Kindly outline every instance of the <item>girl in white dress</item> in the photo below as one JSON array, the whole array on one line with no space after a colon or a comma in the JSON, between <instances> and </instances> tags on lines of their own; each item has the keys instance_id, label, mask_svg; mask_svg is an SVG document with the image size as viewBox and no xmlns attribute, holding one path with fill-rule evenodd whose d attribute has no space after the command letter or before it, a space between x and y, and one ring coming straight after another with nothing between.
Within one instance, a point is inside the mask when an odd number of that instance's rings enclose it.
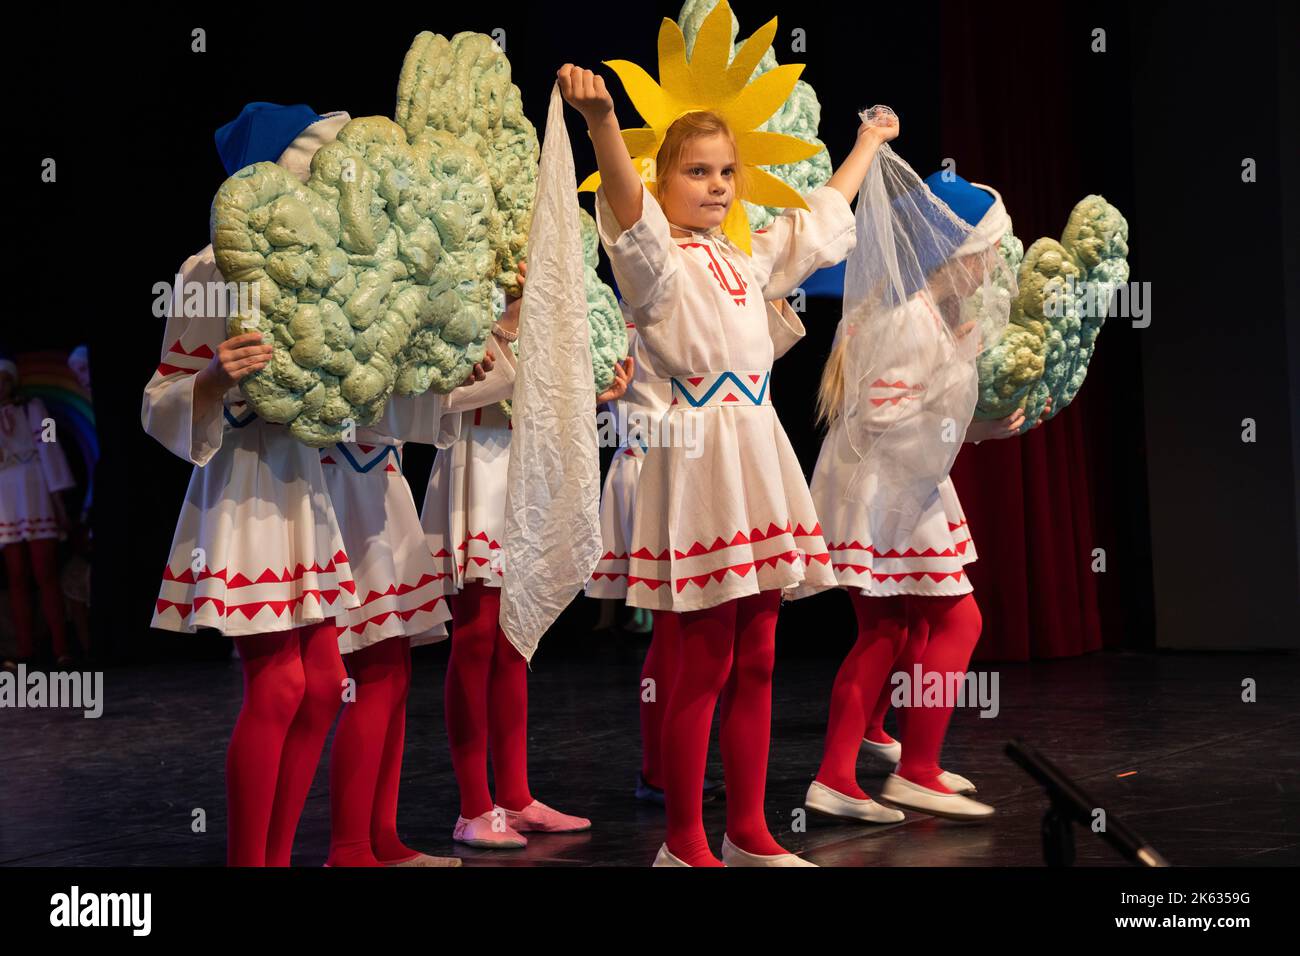
<instances>
[{"instance_id":1,"label":"girl in white dress","mask_svg":"<svg viewBox=\"0 0 1300 956\"><path fill-rule=\"evenodd\" d=\"M451 616L444 592L444 572L429 550L411 491L401 469L403 439L435 444L444 412L496 402L509 396L516 365L507 349L495 372L492 350L482 364L483 374L446 396L391 397L382 422L357 432L355 442L341 443L319 450L325 481L351 564L360 604L339 618L339 648L355 686L335 730L330 761L331 836L328 866L459 866L459 858L432 856L406 847L397 834L397 811L411 666L410 649L447 638L445 623Z\"/></svg>"},{"instance_id":2,"label":"girl in white dress","mask_svg":"<svg viewBox=\"0 0 1300 956\"><path fill-rule=\"evenodd\" d=\"M476 407L453 398L448 405L420 518L452 612L452 643L446 678L445 705L450 751L460 793L460 812L452 833L454 841L485 849L514 849L526 846L528 832L570 833L590 829L590 819L561 813L533 797L527 781L527 661L507 639L499 624L503 568L501 543L505 538L507 477L512 433L511 420L499 404ZM521 298L511 296L500 320L493 325L498 350L508 355L517 334ZM594 401L613 401L624 393L630 366L615 363L614 384ZM487 766L490 752L496 793L488 787ZM521 286L527 265L520 263Z\"/></svg>"},{"instance_id":3,"label":"girl in white dress","mask_svg":"<svg viewBox=\"0 0 1300 956\"><path fill-rule=\"evenodd\" d=\"M20 402L15 398L19 374L15 362L0 359L0 546L4 555L17 647L16 660L6 661L6 669L15 669L34 655L34 625L29 590L34 575L58 666L70 663L57 557L58 542L65 533L67 518L61 493L76 484L42 400L35 397Z\"/></svg>"},{"instance_id":4,"label":"girl in white dress","mask_svg":"<svg viewBox=\"0 0 1300 956\"><path fill-rule=\"evenodd\" d=\"M657 197L645 187L624 144L603 79L567 63L558 73L564 98L585 117L602 177L596 203L599 234L638 332L632 355L648 386L658 389L680 441L648 448L636 484L627 584L629 605L681 613L681 659L662 727L668 833L656 865L723 865L709 850L700 810L710 719L722 694L722 742L728 800L723 857L731 865L810 865L782 849L769 832L763 811L769 737L775 622L782 594L803 583L833 584L830 559L800 465L771 406L771 368L775 350L765 303L789 295L809 273L843 259L855 242L850 204L879 144L897 132L862 126L853 153L827 185L806 197L808 210L790 210L752 240L752 255L717 234L739 193L736 180L745 160L728 125L718 114L694 108L671 120L655 160Z\"/></svg>"},{"instance_id":5,"label":"girl in white dress","mask_svg":"<svg viewBox=\"0 0 1300 956\"><path fill-rule=\"evenodd\" d=\"M346 673L340 655L340 635L359 622L350 615L374 591L388 587L370 575L361 582L372 586L361 596L326 483L321 451L297 441L286 427L261 420L245 403L238 382L268 364L273 348L256 332L226 338L226 317L193 305L210 301L210 282L224 283L210 245L182 265L167 320L160 362L144 391L141 415L144 429L167 449L195 465L179 517L152 620L153 627L184 633L210 627L234 639L244 672L244 699L226 757L228 864L288 866L297 824L329 730L340 707ZM334 139L350 117L345 113L315 114L308 108L254 103L216 135L228 174L254 162L273 159L306 182L315 151ZM427 396L431 421L441 417L440 398ZM388 425L380 430L400 434L399 425ZM398 401L385 421L399 417ZM204 293L196 298L185 294L196 287Z\"/></svg>"},{"instance_id":6,"label":"girl in white dress","mask_svg":"<svg viewBox=\"0 0 1300 956\"><path fill-rule=\"evenodd\" d=\"M903 819L902 812L876 803L857 785L855 765L872 711L897 664L911 681L915 662L924 674L963 674L980 633L980 617L964 567L977 557L968 525L947 472L927 489L904 540L882 544L881 517L902 512L904 495L891 491L865 498L845 495L864 465L863 440L855 441L846 422L846 354L853 336L873 333L850 324L851 296L846 292L846 314L823 379L818 407L830 425L810 485L826 535L836 579L850 596L858 619L858 638L835 677L824 758L804 802L812 810L842 818L885 824ZM961 302L997 263L996 245L1011 225L997 193L951 175L936 175L916 185L917 204L939 223L939 235L915 239L919 290L879 323L889 333L875 333L872 372L851 409L858 427L875 436L903 435L893 445L874 448L875 462L897 460L912 449L941 446L929 429L941 423L941 413L921 410L930 401L950 401L943 412L962 410L963 420L950 422L970 441L1012 436L1023 422L1023 413L1001 422L969 424L974 407L974 350L953 346L974 329L957 325ZM961 794L974 789L968 780L939 768L938 755L953 707L946 702L899 712L905 747L889 748L884 740L868 748L901 761L884 786L881 796L894 805L961 819L979 819L992 814L994 809ZM896 488L877 471L869 468L868 486ZM924 217L900 215L899 221L914 226ZM906 195L893 205L910 209ZM933 398L943 388L954 398ZM890 153L889 162L905 166Z\"/></svg>"},{"instance_id":7,"label":"girl in white dress","mask_svg":"<svg viewBox=\"0 0 1300 956\"><path fill-rule=\"evenodd\" d=\"M626 601L629 553L627 542L631 540L636 484L648 446L649 424L661 420L668 407L662 403L662 392L651 387L633 372L624 401L617 403L617 414L626 421L627 440L617 449L608 470L601 498L602 557L585 590L588 597ZM663 715L675 681L680 649L679 614L668 611L653 611L653 635L642 668L639 701L642 749L642 763L635 790L637 799L662 805L664 801L662 764L662 731ZM769 328L774 344L774 358L779 358L804 335L804 326L786 299L767 302ZM723 793L723 782L705 778L703 792L705 800ZM634 349L636 333L634 323L628 322L629 351Z\"/></svg>"}]
</instances>

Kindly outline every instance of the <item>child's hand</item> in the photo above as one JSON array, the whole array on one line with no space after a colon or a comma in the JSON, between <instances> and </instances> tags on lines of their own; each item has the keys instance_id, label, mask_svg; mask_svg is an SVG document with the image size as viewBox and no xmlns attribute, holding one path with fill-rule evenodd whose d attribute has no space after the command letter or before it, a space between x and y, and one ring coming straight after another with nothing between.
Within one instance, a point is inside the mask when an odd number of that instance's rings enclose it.
<instances>
[{"instance_id":1,"label":"child's hand","mask_svg":"<svg viewBox=\"0 0 1300 956\"><path fill-rule=\"evenodd\" d=\"M972 421L968 427L965 442L981 442L987 440L1002 439L1014 437L1018 434L1025 421L1025 414L1023 409L1018 409L1010 415L1000 420L988 421Z\"/></svg>"},{"instance_id":2,"label":"child's hand","mask_svg":"<svg viewBox=\"0 0 1300 956\"><path fill-rule=\"evenodd\" d=\"M630 355L622 362L616 362L613 367L614 373L614 380L610 387L597 396L597 404L618 400L625 394L634 372L634 359Z\"/></svg>"},{"instance_id":3,"label":"child's hand","mask_svg":"<svg viewBox=\"0 0 1300 956\"><path fill-rule=\"evenodd\" d=\"M894 139L899 135L900 127L898 117L891 113L879 115L871 124L864 122L859 128L857 137L859 144L865 139L874 141L877 145Z\"/></svg>"},{"instance_id":4,"label":"child's hand","mask_svg":"<svg viewBox=\"0 0 1300 956\"><path fill-rule=\"evenodd\" d=\"M519 296L510 295L506 296L506 306L501 318L496 323L499 328L507 334L517 332L523 292L526 279L526 263L522 259L518 265L518 285L520 292Z\"/></svg>"},{"instance_id":5,"label":"child's hand","mask_svg":"<svg viewBox=\"0 0 1300 956\"><path fill-rule=\"evenodd\" d=\"M602 77L590 70L577 67L567 62L557 73L561 93L565 101L575 108L586 120L589 127L596 125L613 111L613 102Z\"/></svg>"},{"instance_id":6,"label":"child's hand","mask_svg":"<svg viewBox=\"0 0 1300 956\"><path fill-rule=\"evenodd\" d=\"M251 332L232 337L222 342L208 366L196 374L195 388L205 400L218 400L241 380L264 368L270 361L274 350L272 345L264 342L262 332Z\"/></svg>"},{"instance_id":7,"label":"child's hand","mask_svg":"<svg viewBox=\"0 0 1300 956\"><path fill-rule=\"evenodd\" d=\"M1032 427L1031 425L1031 430L1041 427L1045 423L1047 415L1050 413L1052 405L1052 400L1050 396L1048 396L1045 402L1044 407L1038 419Z\"/></svg>"},{"instance_id":8,"label":"child's hand","mask_svg":"<svg viewBox=\"0 0 1300 956\"><path fill-rule=\"evenodd\" d=\"M968 427L965 441L970 442L1017 437L1026 420L1024 409L1018 409L1010 415L1002 419L993 421L972 421ZM1051 408L1051 398L1048 397L1042 412L1036 422L1029 430L1040 428Z\"/></svg>"},{"instance_id":9,"label":"child's hand","mask_svg":"<svg viewBox=\"0 0 1300 956\"><path fill-rule=\"evenodd\" d=\"M475 364L468 377L458 387L464 387L483 380L489 372L493 369L495 357L491 351L488 351L480 362Z\"/></svg>"}]
</instances>

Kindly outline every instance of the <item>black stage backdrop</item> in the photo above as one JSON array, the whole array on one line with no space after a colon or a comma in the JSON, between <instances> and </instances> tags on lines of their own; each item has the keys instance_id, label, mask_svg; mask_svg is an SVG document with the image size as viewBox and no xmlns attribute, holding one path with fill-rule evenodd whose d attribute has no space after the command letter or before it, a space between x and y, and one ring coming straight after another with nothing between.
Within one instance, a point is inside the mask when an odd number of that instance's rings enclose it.
<instances>
[{"instance_id":1,"label":"black stage backdrop","mask_svg":"<svg viewBox=\"0 0 1300 956\"><path fill-rule=\"evenodd\" d=\"M1103 331L1089 378L1075 405L1031 437L965 449L955 475L982 558L971 568L987 624L980 656L1012 659L1079 654L1100 647L1147 648L1157 643L1246 648L1295 639L1297 563L1293 415L1296 380L1294 298L1288 370L1282 255L1295 262L1294 239L1281 228L1280 86L1294 104L1294 66L1283 62L1284 35L1295 36L1294 13L1270 5L1237 14L1233 26L1189 19L1192 8L1173 4L970 4L925 0L852 15L828 4L735 3L743 36L779 14L778 59L803 62L822 103L821 135L837 164L853 143L858 108L890 103L903 119L897 150L923 175L952 157L960 174L1000 189L1022 239L1059 235L1071 206L1090 191L1106 194L1130 219L1133 278L1154 286L1153 325L1142 331L1114 318ZM29 36L24 44L62 84L29 83L20 106L25 159L59 155L59 185L23 194L18 210L40 252L32 280L63 295L63 306L6 325L2 350L90 341L102 450L97 492L94 620L98 635L124 657L224 652L223 643L150 632L147 625L189 470L139 428L140 395L164 344L149 290L207 243L209 200L224 177L211 137L247 101L306 102L316 110L391 115L401 59L416 32L502 31L528 117L541 126L555 70L567 60L591 67L616 56L653 68L658 20L678 13L676 3L613 6L582 1L549 8L392 12L376 19L256 15L255 29L197 14L116 20L66 36L56 28ZM804 316L808 338L778 365L773 400L809 474L821 439L812 426L813 394L838 316L837 302L811 299ZM849 602L835 594L786 605L782 613L783 653L839 654L854 631ZM571 644L596 618L594 602L578 600L543 643L543 655ZM1250 627L1229 628L1199 611L1217 595L1250 595ZM1257 446L1205 434L1252 413L1263 422ZM1216 407L1220 380L1248 378L1249 408ZM420 501L431 455L411 445L406 470ZM595 167L577 115L568 123L580 174ZM1256 156L1261 174L1247 203L1239 192L1241 156ZM617 82L609 77L622 124L640 126ZM1253 509L1239 515L1223 497L1227 482ZM1264 587L1241 551L1265 553ZM807 52L789 53L790 29L804 30ZM1107 552L1106 574L1089 570L1096 546ZM206 33L206 53L190 50L195 28ZM1106 53L1090 49L1097 28L1106 30ZM1226 295L1246 288L1251 298L1237 307ZM1232 467L1244 448L1254 462ZM1231 107L1229 121L1205 114Z\"/></svg>"}]
</instances>

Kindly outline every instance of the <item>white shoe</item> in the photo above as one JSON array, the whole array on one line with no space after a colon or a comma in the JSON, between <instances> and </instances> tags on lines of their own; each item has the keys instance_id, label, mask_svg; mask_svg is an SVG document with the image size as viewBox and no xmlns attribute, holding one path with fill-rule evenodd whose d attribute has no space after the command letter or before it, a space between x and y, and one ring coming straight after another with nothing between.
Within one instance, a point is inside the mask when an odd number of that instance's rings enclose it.
<instances>
[{"instance_id":1,"label":"white shoe","mask_svg":"<svg viewBox=\"0 0 1300 956\"><path fill-rule=\"evenodd\" d=\"M898 807L953 820L975 820L986 819L995 813L995 808L956 793L944 793L921 786L895 774L890 774L883 785L880 795L883 801Z\"/></svg>"},{"instance_id":2,"label":"white shoe","mask_svg":"<svg viewBox=\"0 0 1300 956\"><path fill-rule=\"evenodd\" d=\"M666 843L661 846L651 867L688 867L691 866L678 858L669 851Z\"/></svg>"},{"instance_id":3,"label":"white shoe","mask_svg":"<svg viewBox=\"0 0 1300 956\"><path fill-rule=\"evenodd\" d=\"M871 799L855 798L839 792L819 782L814 780L806 793L804 804L809 809L827 816L864 822L884 824L900 822L906 817L898 810L882 806Z\"/></svg>"},{"instance_id":4,"label":"white shoe","mask_svg":"<svg viewBox=\"0 0 1300 956\"><path fill-rule=\"evenodd\" d=\"M938 778L939 783L956 793L965 794L975 793L977 789L971 781L961 775L947 771L942 771Z\"/></svg>"},{"instance_id":5,"label":"white shoe","mask_svg":"<svg viewBox=\"0 0 1300 956\"><path fill-rule=\"evenodd\" d=\"M892 740L888 743L880 743L864 738L861 744L861 749L878 760L891 766L896 766L902 756L902 744L896 740Z\"/></svg>"},{"instance_id":6,"label":"white shoe","mask_svg":"<svg viewBox=\"0 0 1300 956\"><path fill-rule=\"evenodd\" d=\"M813 867L818 866L791 853L786 853L771 855L758 855L742 850L730 841L729 837L725 836L722 847L722 858L725 866L732 867Z\"/></svg>"}]
</instances>

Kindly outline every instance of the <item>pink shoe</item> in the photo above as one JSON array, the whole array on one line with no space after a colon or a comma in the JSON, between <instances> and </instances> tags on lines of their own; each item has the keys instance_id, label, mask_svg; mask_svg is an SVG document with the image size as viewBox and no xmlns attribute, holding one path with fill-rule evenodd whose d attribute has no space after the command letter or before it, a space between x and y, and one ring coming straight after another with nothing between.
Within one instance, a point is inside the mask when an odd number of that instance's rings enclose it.
<instances>
[{"instance_id":1,"label":"pink shoe","mask_svg":"<svg viewBox=\"0 0 1300 956\"><path fill-rule=\"evenodd\" d=\"M588 819L561 813L535 799L532 803L520 811L513 811L503 808L509 825L519 832L534 832L563 833L589 830L592 822Z\"/></svg>"},{"instance_id":2,"label":"pink shoe","mask_svg":"<svg viewBox=\"0 0 1300 956\"><path fill-rule=\"evenodd\" d=\"M470 820L459 816L453 831L453 840L474 847L490 849L507 849L522 848L527 845L527 839L511 826L503 810L500 814L494 809Z\"/></svg>"}]
</instances>

